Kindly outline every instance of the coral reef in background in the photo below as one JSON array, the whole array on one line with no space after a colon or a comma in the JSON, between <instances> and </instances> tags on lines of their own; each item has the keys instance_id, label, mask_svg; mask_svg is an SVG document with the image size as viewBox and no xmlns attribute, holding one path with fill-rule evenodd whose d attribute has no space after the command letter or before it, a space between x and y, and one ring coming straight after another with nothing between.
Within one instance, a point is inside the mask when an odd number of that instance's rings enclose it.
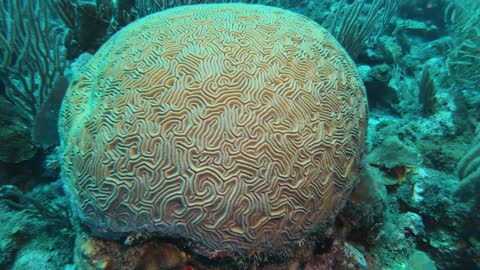
<instances>
[{"instance_id":1,"label":"coral reef in background","mask_svg":"<svg viewBox=\"0 0 480 270\"><path fill-rule=\"evenodd\" d=\"M151 14L172 8L185 5L220 3L236 3L263 4L271 6L288 7L300 12L306 4L306 0L297 1L279 0L231 0L227 1L221 0L171 0L167 1L159 0L105 0L87 1L53 0L52 5L68 29L66 44L68 59L73 60L79 55L84 52L94 52L115 33L130 23Z\"/></svg>"},{"instance_id":2,"label":"coral reef in background","mask_svg":"<svg viewBox=\"0 0 480 270\"><path fill-rule=\"evenodd\" d=\"M375 27L382 30L381 34L375 33L362 44L356 59L360 75L366 86L371 110L368 131L368 152L359 183L332 225L290 248L272 254L256 252L248 255L225 257L222 252L212 259L199 258L194 251L196 244L174 239L155 238L145 242L142 235L129 235L125 241L103 244L89 235L77 239L76 256L112 258L134 249L149 263L138 263L139 268L151 266L185 269L289 269L390 269L394 270L441 269L480 269L480 212L477 193L472 192L479 186L475 167L478 162L478 144L474 139L480 129L480 94L478 90L478 43L479 23L477 1L421 0L400 0L395 3L398 7L389 20ZM0 246L0 269L73 269L74 234L83 231L64 228L31 215L31 209L12 209L0 198L1 215ZM30 143L32 130L11 105L1 106L3 118L3 142L4 156L16 154L10 161L0 163L1 184L16 184L25 195L47 207L68 200L60 189L61 183L43 185L40 175L48 174L50 179L57 177L58 161L54 152L47 156ZM85 52L94 53L115 32L134 20L170 4L177 5L192 1L85 1L53 0L69 29L66 44L69 60ZM338 22L348 22L350 18L342 17L349 8L357 7L350 23L361 25L366 20L372 1L332 1L302 1L292 8L322 25L330 15L338 12ZM71 65L71 77L75 78L90 57L87 53ZM150 256L157 248L164 254L170 254L169 262ZM267 4L284 5L286 1L261 1ZM39 170L46 158L49 170ZM96 267L106 270L109 265L99 262ZM0 92L5 92L5 83L0 83Z\"/></svg>"},{"instance_id":3,"label":"coral reef in background","mask_svg":"<svg viewBox=\"0 0 480 270\"><path fill-rule=\"evenodd\" d=\"M73 259L72 254L75 234L67 216L56 210L60 206L66 207L68 203L64 193L62 181L57 181L52 183L36 187L30 192L23 192L13 187L3 186L0 190L0 221L2 225L0 229L0 269L7 269L24 270L31 269L64 269L65 265L71 264Z\"/></svg>"}]
</instances>

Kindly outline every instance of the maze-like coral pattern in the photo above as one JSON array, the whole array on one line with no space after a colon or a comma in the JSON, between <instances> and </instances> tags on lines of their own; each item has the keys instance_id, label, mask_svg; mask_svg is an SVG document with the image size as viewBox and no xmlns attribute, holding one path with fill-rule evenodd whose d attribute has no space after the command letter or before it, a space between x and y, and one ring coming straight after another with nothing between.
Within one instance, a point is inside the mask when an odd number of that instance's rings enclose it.
<instances>
[{"instance_id":1,"label":"maze-like coral pattern","mask_svg":"<svg viewBox=\"0 0 480 270\"><path fill-rule=\"evenodd\" d=\"M180 7L149 16L133 23L116 34L97 53L81 76L72 83L65 98L60 117L60 130L64 152L62 170L66 185L83 222L98 234L113 237L129 232L149 231L189 239L211 250L240 252L275 247L302 239L319 224L335 215L353 185L363 149L367 116L367 104L363 86L351 60L326 30L303 16L277 8L242 4L221 4Z\"/></svg>"}]
</instances>

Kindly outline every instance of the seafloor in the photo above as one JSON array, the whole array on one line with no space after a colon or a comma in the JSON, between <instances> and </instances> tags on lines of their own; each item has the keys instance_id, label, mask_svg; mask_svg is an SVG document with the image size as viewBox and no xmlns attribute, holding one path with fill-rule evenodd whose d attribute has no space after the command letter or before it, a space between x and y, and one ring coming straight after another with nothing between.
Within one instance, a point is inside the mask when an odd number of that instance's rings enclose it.
<instances>
[{"instance_id":1,"label":"seafloor","mask_svg":"<svg viewBox=\"0 0 480 270\"><path fill-rule=\"evenodd\" d=\"M211 259L201 258L189 252L188 246L171 239L158 240L155 244L148 243L131 253L150 260L151 264L140 263L130 269L414 269L480 269L479 193L480 189L480 82L478 74L480 67L480 4L476 1L419 0L415 1L373 1L386 7L392 3L393 11L380 10L386 19L380 19L364 45L351 53L366 87L369 101L368 137L362 178L346 205L331 225L320 234L311 236L295 250L283 251L288 254L251 254L247 256L219 256ZM2 61L0 101L1 118L0 177L0 269L74 269L74 247L77 257L106 249L125 254L125 247L118 243L104 243L98 239L89 239L69 209L59 172L57 152L56 118L41 110L34 119L42 124L27 125L18 108L3 96L7 87L8 61ZM88 61L91 56L108 37L131 20L111 10L126 8L120 4L136 1L119 1L116 7L109 6L110 1L103 0L96 4L86 1L71 1L81 9L96 14L97 21L77 14L77 28L66 25L70 32L64 44L67 50L66 80L71 80ZM305 1L253 1L258 3L275 4L303 14L322 25L344 2L367 2L358 13L351 13L357 24L367 24L372 1ZM118 269L115 263L109 264L109 258L103 257L85 269ZM58 102L53 97L52 106L53 115L58 111ZM60 82L55 86L64 90L68 82ZM22 1L8 0L1 3L18 3ZM60 24L61 16L52 16ZM112 27L112 20L119 24ZM0 18L2 26L7 24Z\"/></svg>"}]
</instances>

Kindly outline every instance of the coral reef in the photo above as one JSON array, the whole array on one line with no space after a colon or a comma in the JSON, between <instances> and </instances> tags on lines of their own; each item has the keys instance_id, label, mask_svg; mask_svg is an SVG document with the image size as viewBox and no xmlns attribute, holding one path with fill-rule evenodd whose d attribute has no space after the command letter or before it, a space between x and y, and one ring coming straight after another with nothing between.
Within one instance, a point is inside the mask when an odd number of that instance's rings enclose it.
<instances>
[{"instance_id":1,"label":"coral reef","mask_svg":"<svg viewBox=\"0 0 480 270\"><path fill-rule=\"evenodd\" d=\"M64 195L61 180L44 186L37 187L29 193L13 188L3 187L0 191L0 221L2 225L0 229L0 269L7 269L24 270L31 269L63 269L65 265L71 263L74 238L74 233L68 218L60 212L52 212L60 205L68 205Z\"/></svg>"},{"instance_id":2,"label":"coral reef","mask_svg":"<svg viewBox=\"0 0 480 270\"><path fill-rule=\"evenodd\" d=\"M0 146L0 161L7 163L19 163L23 161L28 160L35 156L38 150L38 146L31 140L30 130L28 126L28 121L17 113L17 108L5 98L0 96L0 106L1 110L0 117L0 136L2 143Z\"/></svg>"},{"instance_id":3,"label":"coral reef","mask_svg":"<svg viewBox=\"0 0 480 270\"><path fill-rule=\"evenodd\" d=\"M435 270L437 269L434 263L428 256L425 252L420 251L416 251L412 256L410 256L408 261L409 265L412 270Z\"/></svg>"},{"instance_id":4,"label":"coral reef","mask_svg":"<svg viewBox=\"0 0 480 270\"><path fill-rule=\"evenodd\" d=\"M7 0L0 8L2 14L0 40L6 49L0 53L0 95L2 147L0 151L0 254L0 269L49 269L56 270L91 269L153 269L222 270L246 269L265 270L345 269L398 270L437 269L480 269L480 216L478 166L478 135L480 131L479 54L479 22L478 1L454 0L355 0L351 1L319 0L286 1L282 0L243 0L229 2L263 3L286 8L310 18L331 31L350 51L366 89L370 111L365 156L358 171L358 183L334 220L311 232L308 237L277 249L254 250L242 253L217 251L204 256L199 255L199 243L183 238L171 238L173 234L127 233L120 241L95 238L88 229L77 224L77 218L65 218L74 212L62 211L70 202L63 192L64 179L51 183L57 179L61 161L54 147L57 143L56 130L52 128L65 83L73 79L82 80L92 69L88 63L111 36L134 21L151 13L185 4L219 2L215 0L174 0L170 1L120 0L79 1L63 0L48 1L57 13L45 8L47 1ZM65 50L69 59L78 58L67 64L64 77L49 78L43 81L41 76L62 67ZM184 118L167 128L165 137L182 129ZM94 85L99 96L105 84L112 87L116 74L106 81ZM133 192L148 193L149 189L130 189L129 182L125 182L126 198ZM135 67L123 79L134 82L140 74ZM207 185L200 189L206 197L217 185ZM25 74L27 89L22 88L19 74ZM145 30L135 37L135 42L141 43ZM96 145L97 139L90 141L85 138L81 143ZM35 58L42 52L54 58ZM36 68L28 70L20 68L22 63ZM180 94L171 96L179 99L192 97ZM168 170L160 173L170 176L177 171ZM312 67L296 69L315 73ZM165 205L154 209L179 209ZM144 166L141 173L151 171L151 167ZM288 19L277 24L288 27ZM133 151L124 159L135 159ZM212 61L210 68L223 66ZM178 54L170 60L184 60ZM120 164L112 170L123 172ZM265 46L258 53L268 52L269 48ZM274 160L283 160L284 155L277 155ZM226 161L212 158L211 163ZM268 121L263 121L261 127L268 127ZM59 18L66 24L62 30ZM148 173L137 175L148 179ZM224 104L232 104L232 100L224 100ZM160 112L144 114L152 117ZM295 27L295 31L302 32L302 27ZM297 111L292 111L292 115L298 118ZM164 153L178 153L167 149ZM93 159L85 155L85 162ZM253 58L244 58L246 64ZM280 143L271 149L280 149ZM281 108L288 108L288 101ZM229 123L223 119L217 123ZM195 222L194 216L187 222Z\"/></svg>"},{"instance_id":5,"label":"coral reef","mask_svg":"<svg viewBox=\"0 0 480 270\"><path fill-rule=\"evenodd\" d=\"M464 0L457 0L450 4L447 14L452 16L445 18L448 20L453 40L455 45L448 55L447 64L449 73L455 81L463 87L477 89L480 87L480 77L477 71L480 66L480 46L478 45L480 42L480 16L478 12L480 8L480 3Z\"/></svg>"},{"instance_id":6,"label":"coral reef","mask_svg":"<svg viewBox=\"0 0 480 270\"><path fill-rule=\"evenodd\" d=\"M356 248L352 246L347 243L343 243L337 240L332 242L332 246L329 251L329 252L321 254L315 255L311 261L307 263L303 269L308 270L320 270L339 269L352 270L356 269L361 270L368 269L368 265L366 260L360 252Z\"/></svg>"}]
</instances>

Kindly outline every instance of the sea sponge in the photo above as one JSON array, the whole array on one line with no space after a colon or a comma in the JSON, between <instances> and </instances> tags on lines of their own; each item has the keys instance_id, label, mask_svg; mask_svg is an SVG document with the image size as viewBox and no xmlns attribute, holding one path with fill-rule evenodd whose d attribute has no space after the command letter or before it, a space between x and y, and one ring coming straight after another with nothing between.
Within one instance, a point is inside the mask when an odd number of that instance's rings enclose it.
<instances>
[{"instance_id":1,"label":"sea sponge","mask_svg":"<svg viewBox=\"0 0 480 270\"><path fill-rule=\"evenodd\" d=\"M60 115L59 126L62 142L62 175L80 218L93 232L104 237L117 238L132 232L150 232L187 239L201 247L198 251L203 254L220 251L229 252L244 252L278 247L301 240L319 224L333 218L354 184L362 155L367 119L367 103L364 89L354 64L343 49L325 29L305 17L282 9L258 5L236 4L186 6L175 8L140 19L121 30L101 47L82 74L73 81L67 92Z\"/></svg>"}]
</instances>

